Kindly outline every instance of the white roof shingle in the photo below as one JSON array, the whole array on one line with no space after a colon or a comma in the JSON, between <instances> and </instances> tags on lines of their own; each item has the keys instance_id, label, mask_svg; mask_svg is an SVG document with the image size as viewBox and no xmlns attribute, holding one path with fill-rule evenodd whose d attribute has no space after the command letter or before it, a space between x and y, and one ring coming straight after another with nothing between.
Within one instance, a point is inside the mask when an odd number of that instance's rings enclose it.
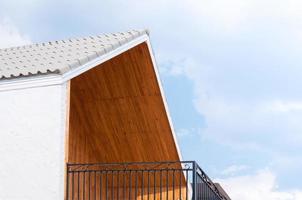
<instances>
[{"instance_id":1,"label":"white roof shingle","mask_svg":"<svg viewBox=\"0 0 302 200\"><path fill-rule=\"evenodd\" d=\"M3 49L0 49L0 80L5 79L36 75L39 74L50 74L48 73L63 74L70 70L85 64L90 61L105 54L142 35L148 34L146 30L132 30L132 31L110 34L106 34L95 36L56 41L46 43L42 43L23 46Z\"/></svg>"}]
</instances>

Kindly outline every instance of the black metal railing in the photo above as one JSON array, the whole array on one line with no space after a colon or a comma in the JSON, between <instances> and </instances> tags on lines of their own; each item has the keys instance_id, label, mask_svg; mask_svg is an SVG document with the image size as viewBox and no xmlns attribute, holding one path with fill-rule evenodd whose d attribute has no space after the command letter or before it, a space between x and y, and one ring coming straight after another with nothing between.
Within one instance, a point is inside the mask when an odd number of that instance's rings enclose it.
<instances>
[{"instance_id":1,"label":"black metal railing","mask_svg":"<svg viewBox=\"0 0 302 200\"><path fill-rule=\"evenodd\" d=\"M226 200L212 181L197 164L195 161L180 161L178 162L154 162L120 163L85 164L67 164L66 200L154 200Z\"/></svg>"}]
</instances>

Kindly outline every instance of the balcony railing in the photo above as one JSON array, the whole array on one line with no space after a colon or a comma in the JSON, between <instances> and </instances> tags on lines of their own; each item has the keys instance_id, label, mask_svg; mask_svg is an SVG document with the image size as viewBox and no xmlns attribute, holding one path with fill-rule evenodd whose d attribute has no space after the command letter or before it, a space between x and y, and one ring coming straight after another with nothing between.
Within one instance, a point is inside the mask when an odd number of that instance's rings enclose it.
<instances>
[{"instance_id":1,"label":"balcony railing","mask_svg":"<svg viewBox=\"0 0 302 200\"><path fill-rule=\"evenodd\" d=\"M66 200L154 200L226 200L227 198L223 196L216 186L198 165L193 161L185 161L181 162L155 162L123 163L81 164L67 164L67 171Z\"/></svg>"}]
</instances>

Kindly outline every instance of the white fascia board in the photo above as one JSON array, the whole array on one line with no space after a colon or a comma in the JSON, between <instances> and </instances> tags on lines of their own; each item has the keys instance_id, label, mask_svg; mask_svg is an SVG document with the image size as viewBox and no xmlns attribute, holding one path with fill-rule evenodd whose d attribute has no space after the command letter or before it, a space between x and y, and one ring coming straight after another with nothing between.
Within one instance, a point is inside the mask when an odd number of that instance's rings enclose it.
<instances>
[{"instance_id":1,"label":"white fascia board","mask_svg":"<svg viewBox=\"0 0 302 200\"><path fill-rule=\"evenodd\" d=\"M115 49L79 67L73 69L61 75L60 74L38 75L33 76L29 77L24 77L15 79L11 79L0 81L0 92L3 91L23 89L27 88L40 87L48 86L53 85L58 85L62 84L79 75L100 64L105 62L118 55L144 42L148 42L149 38L147 34L145 34Z\"/></svg>"},{"instance_id":2,"label":"white fascia board","mask_svg":"<svg viewBox=\"0 0 302 200\"><path fill-rule=\"evenodd\" d=\"M162 85L162 82L160 78L159 71L158 66L157 68L157 63L154 56L153 51L149 38L148 38L146 42L147 43L151 58L154 68L156 76L163 102L164 102L164 106L168 120L171 130L174 141L176 148L180 161L182 161L182 156L178 142L175 130L174 129L174 128L171 116L170 115L166 98Z\"/></svg>"},{"instance_id":3,"label":"white fascia board","mask_svg":"<svg viewBox=\"0 0 302 200\"><path fill-rule=\"evenodd\" d=\"M33 77L24 77L15 79L11 79L3 81L0 81L0 92L5 91L22 89L38 87L41 87L53 85L57 85L62 84L62 80L61 75L51 74L47 75L37 75Z\"/></svg>"},{"instance_id":4,"label":"white fascia board","mask_svg":"<svg viewBox=\"0 0 302 200\"><path fill-rule=\"evenodd\" d=\"M170 114L166 98L162 85L162 81L161 81L159 73L159 69L157 65L151 44L149 38L148 38L146 42L148 46L151 58L154 68L157 80L160 90L161 95L164 105L164 106L168 120L172 134L172 135L180 161L184 160L183 159L180 149L176 133L174 127L172 119L170 115ZM188 182L188 189L189 197L193 196L192 195L192 188L190 184ZM183 171L183 173L186 180L188 178L185 173L185 171ZM182 167L184 167L183 165Z\"/></svg>"}]
</instances>

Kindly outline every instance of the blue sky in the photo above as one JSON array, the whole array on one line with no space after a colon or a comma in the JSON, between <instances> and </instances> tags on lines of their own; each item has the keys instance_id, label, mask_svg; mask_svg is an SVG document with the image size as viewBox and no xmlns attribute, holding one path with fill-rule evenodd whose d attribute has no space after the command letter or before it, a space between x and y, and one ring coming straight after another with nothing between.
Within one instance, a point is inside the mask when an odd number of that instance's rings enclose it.
<instances>
[{"instance_id":1,"label":"blue sky","mask_svg":"<svg viewBox=\"0 0 302 200\"><path fill-rule=\"evenodd\" d=\"M198 161L211 177L221 182L235 200L257 200L261 199L302 200L301 170L302 166L302 65L301 51L302 41L302 2L298 0L169 0L139 1L135 0L99 1L94 0L80 1L49 1L28 0L18 1L9 1L1 0L0 5L0 46L4 47L32 42L38 42L64 38L120 31L136 28L148 28L151 33L151 38L172 117L178 136L184 159Z\"/></svg>"}]
</instances>

